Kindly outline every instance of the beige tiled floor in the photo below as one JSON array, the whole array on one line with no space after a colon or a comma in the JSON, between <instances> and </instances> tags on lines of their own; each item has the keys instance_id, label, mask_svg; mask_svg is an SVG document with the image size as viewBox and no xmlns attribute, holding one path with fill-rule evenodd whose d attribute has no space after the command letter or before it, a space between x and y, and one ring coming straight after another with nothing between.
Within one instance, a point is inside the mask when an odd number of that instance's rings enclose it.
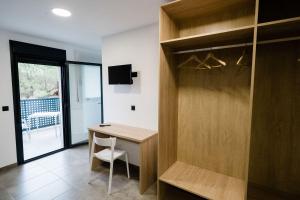
<instances>
[{"instance_id":1,"label":"beige tiled floor","mask_svg":"<svg viewBox=\"0 0 300 200\"><path fill-rule=\"evenodd\" d=\"M51 199L60 200L112 200L116 199L133 200L152 200L156 199L156 187L154 184L144 195L140 195L138 189L138 180L135 178L128 180L126 175L125 166L121 165L124 163L118 163L116 166L114 175L111 195L107 195L108 168L104 167L100 168L98 173L89 171L88 150L87 146L82 146L55 154L51 156L5 171L0 172L0 200L53 200ZM132 169L133 178L138 173ZM88 184L89 179L93 179L92 184Z\"/></svg>"}]
</instances>

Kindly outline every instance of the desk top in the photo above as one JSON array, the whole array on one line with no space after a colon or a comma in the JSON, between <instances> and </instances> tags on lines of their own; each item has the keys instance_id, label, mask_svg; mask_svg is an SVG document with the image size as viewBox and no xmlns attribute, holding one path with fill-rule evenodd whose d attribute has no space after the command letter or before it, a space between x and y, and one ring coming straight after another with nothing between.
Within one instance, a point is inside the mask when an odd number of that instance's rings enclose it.
<instances>
[{"instance_id":1,"label":"desk top","mask_svg":"<svg viewBox=\"0 0 300 200\"><path fill-rule=\"evenodd\" d=\"M148 139L157 134L157 131L150 130L146 129L133 127L119 124L111 123L110 122L111 126L100 127L99 124L93 126L89 128L89 131L102 133L103 134L132 141L139 143L140 143Z\"/></svg>"}]
</instances>

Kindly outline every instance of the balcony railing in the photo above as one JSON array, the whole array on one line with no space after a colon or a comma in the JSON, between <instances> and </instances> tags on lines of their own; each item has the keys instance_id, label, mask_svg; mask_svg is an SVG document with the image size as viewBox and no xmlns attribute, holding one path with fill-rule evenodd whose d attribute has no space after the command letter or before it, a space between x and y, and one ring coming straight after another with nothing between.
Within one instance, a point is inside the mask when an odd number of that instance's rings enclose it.
<instances>
[{"instance_id":1,"label":"balcony railing","mask_svg":"<svg viewBox=\"0 0 300 200\"><path fill-rule=\"evenodd\" d=\"M30 123L29 120L29 116L32 114L39 112L60 112L60 98L56 97L51 97L51 98L31 99L21 99L21 117L22 121L26 121L30 127L30 129L33 129L46 127L55 125L55 117L49 117L45 118L31 119ZM60 123L59 119L57 119L57 122Z\"/></svg>"}]
</instances>

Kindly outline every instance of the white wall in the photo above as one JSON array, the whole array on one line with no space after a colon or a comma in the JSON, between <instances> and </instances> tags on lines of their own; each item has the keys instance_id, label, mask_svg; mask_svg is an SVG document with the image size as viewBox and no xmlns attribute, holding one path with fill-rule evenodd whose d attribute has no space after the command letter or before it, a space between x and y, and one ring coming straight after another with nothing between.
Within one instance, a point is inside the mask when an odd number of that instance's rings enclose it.
<instances>
[{"instance_id":1,"label":"white wall","mask_svg":"<svg viewBox=\"0 0 300 200\"><path fill-rule=\"evenodd\" d=\"M3 112L0 110L0 168L17 162L16 156L15 133L14 125L13 102L12 90L11 71L10 55L9 46L9 39L14 40L47 46L51 47L64 49L67 50L67 60L73 60L91 62L101 62L101 58L100 51L89 50L58 42L51 41L44 39L18 34L0 30L0 108L5 105L7 105L11 108L9 112Z\"/></svg>"},{"instance_id":2,"label":"white wall","mask_svg":"<svg viewBox=\"0 0 300 200\"><path fill-rule=\"evenodd\" d=\"M102 52L103 76L104 104L104 116L105 122L114 122L119 123L156 130L158 129L158 75L159 55L158 24L153 25L106 37L103 39ZM108 85L108 66L119 65L123 64L132 64L133 68L133 71L138 71L138 78L134 78L134 82L133 85ZM136 111L131 111L131 105L136 105Z\"/></svg>"}]
</instances>

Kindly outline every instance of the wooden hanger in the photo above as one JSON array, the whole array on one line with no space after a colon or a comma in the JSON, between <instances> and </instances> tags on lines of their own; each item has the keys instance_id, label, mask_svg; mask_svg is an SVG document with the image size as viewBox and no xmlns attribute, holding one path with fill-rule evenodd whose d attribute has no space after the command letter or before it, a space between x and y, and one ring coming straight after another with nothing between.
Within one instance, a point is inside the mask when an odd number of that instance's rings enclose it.
<instances>
[{"instance_id":1,"label":"wooden hanger","mask_svg":"<svg viewBox=\"0 0 300 200\"><path fill-rule=\"evenodd\" d=\"M209 52L203 62L207 65L209 65L211 69L212 68L219 68L227 65L226 62L216 57L215 57L213 53ZM212 59L220 64L217 65L211 65L207 64L207 62L209 59Z\"/></svg>"},{"instance_id":2,"label":"wooden hanger","mask_svg":"<svg viewBox=\"0 0 300 200\"><path fill-rule=\"evenodd\" d=\"M246 49L244 49L241 56L239 58L236 63L237 66L239 66L239 69L237 70L237 74L241 73L243 70L244 69L251 64L247 63L249 62L248 57L246 51Z\"/></svg>"},{"instance_id":3,"label":"wooden hanger","mask_svg":"<svg viewBox=\"0 0 300 200\"><path fill-rule=\"evenodd\" d=\"M242 62L246 55L246 49L244 49L242 54L236 63L236 65L241 66L242 65L246 65L242 63Z\"/></svg>"},{"instance_id":4,"label":"wooden hanger","mask_svg":"<svg viewBox=\"0 0 300 200\"><path fill-rule=\"evenodd\" d=\"M211 66L206 64L207 63L205 63L201 61L202 62L198 64L200 65L196 66L196 69L211 69Z\"/></svg>"},{"instance_id":5,"label":"wooden hanger","mask_svg":"<svg viewBox=\"0 0 300 200\"><path fill-rule=\"evenodd\" d=\"M195 67L191 67L189 68L202 69L211 69L211 67L199 59L197 56L193 55L186 60L180 64L179 63L178 68L182 68L183 67L187 64L192 61L195 61L199 64Z\"/></svg>"},{"instance_id":6,"label":"wooden hanger","mask_svg":"<svg viewBox=\"0 0 300 200\"><path fill-rule=\"evenodd\" d=\"M193 55L186 60L180 64L179 63L178 68L182 68L183 67L190 62L194 60L194 61L198 62L198 58L194 55Z\"/></svg>"}]
</instances>

